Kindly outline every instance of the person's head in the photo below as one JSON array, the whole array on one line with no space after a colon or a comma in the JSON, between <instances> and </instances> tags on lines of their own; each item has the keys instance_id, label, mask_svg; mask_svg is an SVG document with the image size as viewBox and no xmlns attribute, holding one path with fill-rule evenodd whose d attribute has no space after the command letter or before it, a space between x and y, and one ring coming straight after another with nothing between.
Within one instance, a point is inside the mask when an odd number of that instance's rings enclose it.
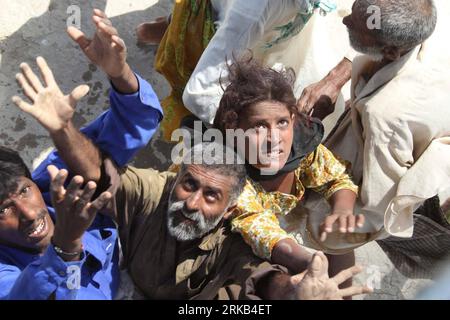
<instances>
[{"instance_id":1,"label":"person's head","mask_svg":"<svg viewBox=\"0 0 450 320\"><path fill-rule=\"evenodd\" d=\"M423 42L431 36L435 29L437 20L437 12L432 0L356 0L353 6L351 15L344 17L343 22L348 28L350 43L355 50L370 56L375 60L382 60L383 58L389 61L395 61L404 54ZM379 13L379 17L373 16ZM376 21L380 22L378 27Z\"/></svg>"},{"instance_id":2,"label":"person's head","mask_svg":"<svg viewBox=\"0 0 450 320\"><path fill-rule=\"evenodd\" d=\"M46 205L39 189L31 179L30 172L21 158L18 153L8 148L0 147L0 243L6 245L26 250L38 252L42 252L46 249L50 242L54 227L53 222L48 213Z\"/></svg>"},{"instance_id":3,"label":"person's head","mask_svg":"<svg viewBox=\"0 0 450 320\"><path fill-rule=\"evenodd\" d=\"M295 74L291 69L279 71L263 66L252 58L245 57L238 60L229 66L229 73L226 86L214 121L214 127L218 129L225 135L227 130L239 130L235 133L245 131L245 141L243 147L238 143L238 151L245 154L245 158L250 164L259 169L266 168L276 171L284 167L289 157L293 141L295 119L299 117L297 113L296 99L293 92L293 84L295 80ZM227 143L235 143L235 141L227 141Z\"/></svg>"},{"instance_id":4,"label":"person's head","mask_svg":"<svg viewBox=\"0 0 450 320\"><path fill-rule=\"evenodd\" d=\"M188 241L198 239L217 227L222 220L229 218L244 187L246 179L246 173L244 165L239 163L233 150L224 151L224 146L214 142L204 143L196 145L188 151L184 158L179 172L169 197L168 212L168 232L179 241Z\"/></svg>"}]
</instances>

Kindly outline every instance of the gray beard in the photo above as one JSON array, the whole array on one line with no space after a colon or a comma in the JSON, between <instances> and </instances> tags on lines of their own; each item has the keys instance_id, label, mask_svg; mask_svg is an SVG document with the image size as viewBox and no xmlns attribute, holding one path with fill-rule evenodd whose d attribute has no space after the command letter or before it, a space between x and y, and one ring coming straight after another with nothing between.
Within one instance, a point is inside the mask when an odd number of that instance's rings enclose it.
<instances>
[{"instance_id":1,"label":"gray beard","mask_svg":"<svg viewBox=\"0 0 450 320\"><path fill-rule=\"evenodd\" d=\"M186 213L184 209L185 207L185 201L180 201L174 202L172 199L172 193L171 191L167 214L167 226L170 235L174 237L179 241L189 241L201 238L203 236L215 228L221 221L225 213L224 211L219 217L213 219L206 219L200 210L193 213ZM180 218L175 215L181 213L185 217L194 221L194 223L186 221L177 222Z\"/></svg>"},{"instance_id":2,"label":"gray beard","mask_svg":"<svg viewBox=\"0 0 450 320\"><path fill-rule=\"evenodd\" d=\"M349 32L349 36L350 44L353 48L355 50L363 54L368 55L371 59L372 60L378 62L382 60L383 60L384 56L379 48L375 47L369 47L361 45L361 43L357 41L350 31Z\"/></svg>"}]
</instances>

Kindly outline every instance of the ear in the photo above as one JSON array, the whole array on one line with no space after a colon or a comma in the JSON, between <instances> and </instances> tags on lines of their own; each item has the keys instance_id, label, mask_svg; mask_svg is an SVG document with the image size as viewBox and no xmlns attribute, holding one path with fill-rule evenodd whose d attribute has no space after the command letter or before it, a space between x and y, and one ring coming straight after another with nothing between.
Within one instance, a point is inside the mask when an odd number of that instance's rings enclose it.
<instances>
[{"instance_id":1,"label":"ear","mask_svg":"<svg viewBox=\"0 0 450 320\"><path fill-rule=\"evenodd\" d=\"M234 205L228 208L227 212L224 215L223 219L226 220L230 219L236 211L237 209L238 211L237 204Z\"/></svg>"},{"instance_id":2,"label":"ear","mask_svg":"<svg viewBox=\"0 0 450 320\"><path fill-rule=\"evenodd\" d=\"M382 52L385 59L390 61L394 61L398 60L401 56L401 51L398 47L394 46L387 46L382 49Z\"/></svg>"}]
</instances>

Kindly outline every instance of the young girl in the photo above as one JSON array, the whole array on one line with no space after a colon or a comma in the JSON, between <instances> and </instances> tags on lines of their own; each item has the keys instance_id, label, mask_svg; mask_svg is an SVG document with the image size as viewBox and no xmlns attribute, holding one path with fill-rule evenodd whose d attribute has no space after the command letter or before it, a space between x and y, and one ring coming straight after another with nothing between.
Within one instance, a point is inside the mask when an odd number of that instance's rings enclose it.
<instances>
[{"instance_id":1,"label":"young girl","mask_svg":"<svg viewBox=\"0 0 450 320\"><path fill-rule=\"evenodd\" d=\"M327 148L320 144L323 137L323 128L320 122L298 113L292 85L295 78L292 72L279 72L262 66L250 58L238 61L229 67L229 83L225 90L213 125L226 136L226 131L240 129L244 131L248 140L244 147L238 150L245 156L248 175L248 181L245 189L239 200L232 224L233 231L239 232L258 256L288 267L294 272L304 271L311 257L311 252L305 246L327 252L327 248L323 244L328 235L328 241L345 236L363 225L363 216L354 216L353 211L358 189L346 172L346 163L333 155ZM302 201L309 190L313 190L327 199L331 206L331 211L324 221L316 222L302 212ZM350 252L341 256L330 256L330 275L336 274L346 266L354 264L354 253ZM256 161L251 161L251 150L257 150ZM338 226L339 231L335 232L332 226ZM228 144L237 142L227 140ZM293 234L300 234L300 239ZM329 252L342 254L346 252ZM319 233L319 237L311 236Z\"/></svg>"}]
</instances>

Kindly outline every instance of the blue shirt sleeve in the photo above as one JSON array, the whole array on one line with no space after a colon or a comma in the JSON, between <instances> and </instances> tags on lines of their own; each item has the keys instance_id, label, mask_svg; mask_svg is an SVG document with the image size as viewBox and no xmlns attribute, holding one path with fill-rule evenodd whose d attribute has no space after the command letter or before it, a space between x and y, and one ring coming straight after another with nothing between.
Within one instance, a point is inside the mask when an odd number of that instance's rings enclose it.
<instances>
[{"instance_id":1,"label":"blue shirt sleeve","mask_svg":"<svg viewBox=\"0 0 450 320\"><path fill-rule=\"evenodd\" d=\"M22 270L15 266L7 264L0 264L0 300L46 300L55 292L55 299L68 300L76 299L78 291L80 288L79 281L81 273L81 269L86 260L86 253L83 253L83 260L72 262L65 262L56 253L51 244L47 249L44 255L35 260Z\"/></svg>"},{"instance_id":2,"label":"blue shirt sleeve","mask_svg":"<svg viewBox=\"0 0 450 320\"><path fill-rule=\"evenodd\" d=\"M162 109L158 98L149 83L138 75L135 74L138 80L139 86L139 91L133 94L120 94L112 86L110 94L110 108L102 114L90 124L80 130L96 144L102 151L110 156L119 166L123 166L132 159L138 150L146 146L156 131L163 116ZM48 165L52 164L60 168L67 168L55 149L32 173L33 180L38 186L43 193L49 190L49 178L46 169Z\"/></svg>"}]
</instances>

